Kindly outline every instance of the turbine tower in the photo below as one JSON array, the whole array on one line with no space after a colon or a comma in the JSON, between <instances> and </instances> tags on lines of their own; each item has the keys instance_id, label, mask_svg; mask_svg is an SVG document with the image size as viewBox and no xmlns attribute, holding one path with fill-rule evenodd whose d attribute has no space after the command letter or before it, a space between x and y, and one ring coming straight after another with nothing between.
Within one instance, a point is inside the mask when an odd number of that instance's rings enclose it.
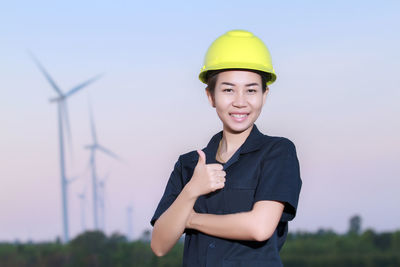
<instances>
[{"instance_id":1,"label":"turbine tower","mask_svg":"<svg viewBox=\"0 0 400 267\"><path fill-rule=\"evenodd\" d=\"M58 119L59 139L60 161L61 186L62 198L62 209L63 231L63 239L65 243L69 242L68 211L68 184L69 182L66 177L65 162L64 139L64 127L66 127L68 136L70 137L70 128L68 116L67 100L69 97L98 79L100 78L100 75L92 78L70 89L67 93L63 93L61 90L38 60L32 53L29 54L39 69L45 77L57 94L58 96L50 99L51 104L52 103L56 102L58 107Z\"/></svg>"},{"instance_id":2,"label":"turbine tower","mask_svg":"<svg viewBox=\"0 0 400 267\"><path fill-rule=\"evenodd\" d=\"M128 240L131 241L133 240L133 227L132 222L133 206L131 205L129 205L126 210L127 214L127 228Z\"/></svg>"},{"instance_id":3,"label":"turbine tower","mask_svg":"<svg viewBox=\"0 0 400 267\"><path fill-rule=\"evenodd\" d=\"M85 232L86 228L85 223L85 204L86 192L82 192L84 193L78 193L77 196L78 196L80 200L81 214L81 221L82 233Z\"/></svg>"},{"instance_id":4,"label":"turbine tower","mask_svg":"<svg viewBox=\"0 0 400 267\"><path fill-rule=\"evenodd\" d=\"M86 196L87 188L86 183L81 193L78 193L77 196L79 197L80 201L81 217L81 221L82 233L86 231L86 223L85 212Z\"/></svg>"},{"instance_id":5,"label":"turbine tower","mask_svg":"<svg viewBox=\"0 0 400 267\"><path fill-rule=\"evenodd\" d=\"M99 181L99 197L100 215L100 228L102 228L104 233L106 232L105 229L105 199L106 201L105 193L105 189L106 181L108 180L109 176L109 174L107 174L103 179Z\"/></svg>"},{"instance_id":6,"label":"turbine tower","mask_svg":"<svg viewBox=\"0 0 400 267\"><path fill-rule=\"evenodd\" d=\"M95 230L99 230L98 215L98 204L99 200L97 191L98 187L96 167L96 151L98 150L102 152L111 157L120 161L120 158L114 153L108 149L98 143L93 116L91 109L90 102L89 104L89 109L91 128L92 137L93 143L90 145L85 146L85 148L90 149L91 152L90 161L92 173L92 179L93 201L93 210L94 226Z\"/></svg>"},{"instance_id":7,"label":"turbine tower","mask_svg":"<svg viewBox=\"0 0 400 267\"><path fill-rule=\"evenodd\" d=\"M86 230L86 215L85 217L86 211L86 204L87 186L87 181L85 178L84 185L82 192L77 194L77 195L80 200L81 219L81 224L82 232L83 234ZM82 176L86 177L87 171L89 170L90 166L90 161L87 165L87 167L83 173Z\"/></svg>"}]
</instances>

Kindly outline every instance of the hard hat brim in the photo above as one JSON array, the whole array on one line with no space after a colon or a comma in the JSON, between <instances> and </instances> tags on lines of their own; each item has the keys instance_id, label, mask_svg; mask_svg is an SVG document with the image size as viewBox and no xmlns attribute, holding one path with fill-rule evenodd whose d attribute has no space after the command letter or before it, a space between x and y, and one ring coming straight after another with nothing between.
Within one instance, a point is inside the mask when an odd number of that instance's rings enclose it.
<instances>
[{"instance_id":1,"label":"hard hat brim","mask_svg":"<svg viewBox=\"0 0 400 267\"><path fill-rule=\"evenodd\" d=\"M233 69L242 70L255 70L267 73L270 78L266 83L268 85L272 84L276 79L276 75L274 69L267 69L263 66L258 66L254 64L253 66L249 67L248 63L237 62L235 63L226 63L218 65L210 66L206 68L205 69L205 65L199 75L199 77L200 81L206 84L207 84L207 74L209 71L216 70L225 70L223 69L229 70Z\"/></svg>"}]
</instances>

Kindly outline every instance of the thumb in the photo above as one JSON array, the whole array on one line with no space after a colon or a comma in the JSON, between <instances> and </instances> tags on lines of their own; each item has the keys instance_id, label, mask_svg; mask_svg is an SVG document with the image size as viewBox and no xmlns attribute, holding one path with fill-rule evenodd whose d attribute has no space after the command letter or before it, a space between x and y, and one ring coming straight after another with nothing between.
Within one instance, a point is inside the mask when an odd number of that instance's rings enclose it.
<instances>
[{"instance_id":1,"label":"thumb","mask_svg":"<svg viewBox=\"0 0 400 267\"><path fill-rule=\"evenodd\" d=\"M197 152L199 155L198 164L206 164L206 157L205 153L201 150L197 150Z\"/></svg>"}]
</instances>

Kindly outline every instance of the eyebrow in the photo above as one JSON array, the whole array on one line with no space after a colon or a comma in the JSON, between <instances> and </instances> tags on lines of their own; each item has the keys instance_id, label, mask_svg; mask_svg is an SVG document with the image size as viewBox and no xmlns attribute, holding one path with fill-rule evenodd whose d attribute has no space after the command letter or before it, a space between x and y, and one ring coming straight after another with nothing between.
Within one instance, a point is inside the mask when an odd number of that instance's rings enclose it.
<instances>
[{"instance_id":1,"label":"eyebrow","mask_svg":"<svg viewBox=\"0 0 400 267\"><path fill-rule=\"evenodd\" d=\"M222 82L221 85L226 85L235 86L235 84L227 82ZM249 84L244 85L246 86L259 86L259 84L257 83L251 83Z\"/></svg>"}]
</instances>

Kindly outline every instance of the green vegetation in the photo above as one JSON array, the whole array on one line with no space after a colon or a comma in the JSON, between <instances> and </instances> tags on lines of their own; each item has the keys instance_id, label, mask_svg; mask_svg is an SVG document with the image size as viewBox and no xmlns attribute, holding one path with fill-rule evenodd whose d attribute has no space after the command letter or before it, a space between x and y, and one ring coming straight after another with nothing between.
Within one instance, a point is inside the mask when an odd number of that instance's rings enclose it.
<instances>
[{"instance_id":1,"label":"green vegetation","mask_svg":"<svg viewBox=\"0 0 400 267\"><path fill-rule=\"evenodd\" d=\"M152 252L148 241L142 241L128 242L125 236L115 233L109 237L98 231L88 231L74 238L69 244L61 244L60 242L48 243L31 243L25 244L13 243L0 243L0 267L39 267L48 266L67 267L108 266L112 267L143 266L172 267L179 266L182 260L183 243L178 243L165 257L161 258L156 257Z\"/></svg>"},{"instance_id":2,"label":"green vegetation","mask_svg":"<svg viewBox=\"0 0 400 267\"><path fill-rule=\"evenodd\" d=\"M74 238L69 244L61 244L59 240L49 243L0 243L0 267L22 267L26 266L33 267L55 266L60 267L101 266L124 267L128 266L147 267L170 267L181 266L183 247L183 243L179 242L166 256L159 258L152 253L149 242L150 232L146 231L142 234L142 239L134 242L128 242L125 236L115 233L108 237L99 231L88 231ZM376 266L383 267L400 266L400 231L389 233L376 233L371 228L361 233L361 218L355 216L350 219L349 231L341 236L330 230L321 229L314 233L304 232L290 233L281 252L282 259L286 267L294 266L299 267L305 266L309 267L320 266L326 267L349 266L358 266L369 267Z\"/></svg>"},{"instance_id":3,"label":"green vegetation","mask_svg":"<svg viewBox=\"0 0 400 267\"><path fill-rule=\"evenodd\" d=\"M324 230L320 230L316 233L297 233L288 235L288 239L281 251L281 256L286 267L294 266L299 267L305 266L309 267L320 266L328 267L333 266L356 266L369 267L376 266L383 267L400 266L400 230L393 233L376 233L370 229L361 234L349 233L345 235L338 235L331 231Z\"/></svg>"}]
</instances>

